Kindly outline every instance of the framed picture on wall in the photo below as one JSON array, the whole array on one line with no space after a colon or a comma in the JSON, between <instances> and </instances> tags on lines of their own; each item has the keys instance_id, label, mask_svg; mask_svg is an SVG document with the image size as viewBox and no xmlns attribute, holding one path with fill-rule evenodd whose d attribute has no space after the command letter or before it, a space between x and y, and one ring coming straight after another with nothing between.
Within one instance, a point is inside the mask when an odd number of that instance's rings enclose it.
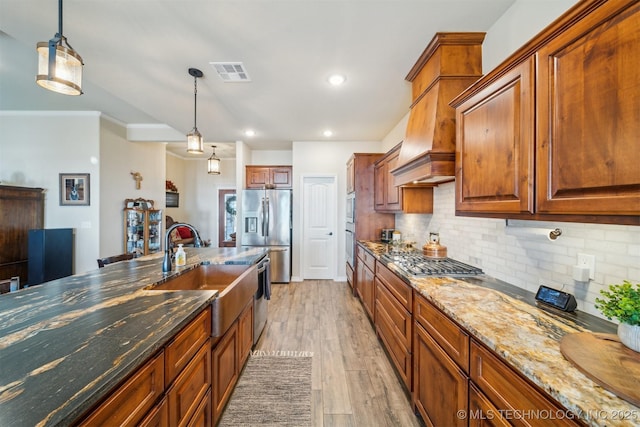
<instances>
[{"instance_id":1,"label":"framed picture on wall","mask_svg":"<svg viewBox=\"0 0 640 427\"><path fill-rule=\"evenodd\" d=\"M60 206L86 206L90 205L90 174L86 173L82 174L59 173Z\"/></svg>"}]
</instances>

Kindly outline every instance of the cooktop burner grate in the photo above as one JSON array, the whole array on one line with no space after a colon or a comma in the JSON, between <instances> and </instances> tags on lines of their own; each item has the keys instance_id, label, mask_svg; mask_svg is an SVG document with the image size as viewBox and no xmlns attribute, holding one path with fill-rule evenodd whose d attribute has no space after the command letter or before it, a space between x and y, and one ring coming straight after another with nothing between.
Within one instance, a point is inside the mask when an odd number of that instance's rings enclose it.
<instances>
[{"instance_id":1,"label":"cooktop burner grate","mask_svg":"<svg viewBox=\"0 0 640 427\"><path fill-rule=\"evenodd\" d=\"M414 254L383 254L381 258L386 262L390 262L396 265L402 271L411 276L418 277L452 275L474 275L483 274L482 270L478 268L450 258L435 259L426 257L421 254L418 253Z\"/></svg>"}]
</instances>

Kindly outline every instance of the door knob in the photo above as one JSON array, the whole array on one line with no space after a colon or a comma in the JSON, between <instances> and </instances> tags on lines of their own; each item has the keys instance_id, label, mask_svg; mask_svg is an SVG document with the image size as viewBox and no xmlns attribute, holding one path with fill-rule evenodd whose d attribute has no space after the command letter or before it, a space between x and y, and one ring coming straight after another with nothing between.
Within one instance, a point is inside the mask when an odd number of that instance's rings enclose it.
<instances>
[{"instance_id":1,"label":"door knob","mask_svg":"<svg viewBox=\"0 0 640 427\"><path fill-rule=\"evenodd\" d=\"M330 232L326 235L332 236L333 234L333 232Z\"/></svg>"}]
</instances>

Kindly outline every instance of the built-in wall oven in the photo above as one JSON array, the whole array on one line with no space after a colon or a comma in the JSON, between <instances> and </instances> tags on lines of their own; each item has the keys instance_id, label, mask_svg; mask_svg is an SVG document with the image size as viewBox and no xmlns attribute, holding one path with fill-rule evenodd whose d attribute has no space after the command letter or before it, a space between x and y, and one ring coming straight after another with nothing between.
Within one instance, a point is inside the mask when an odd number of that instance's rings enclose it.
<instances>
[{"instance_id":1,"label":"built-in wall oven","mask_svg":"<svg viewBox=\"0 0 640 427\"><path fill-rule=\"evenodd\" d=\"M354 223L355 217L355 193L351 193L347 195L346 202L346 222L349 223Z\"/></svg>"},{"instance_id":2,"label":"built-in wall oven","mask_svg":"<svg viewBox=\"0 0 640 427\"><path fill-rule=\"evenodd\" d=\"M256 344L266 324L268 313L268 300L270 300L271 293L270 258L266 255L258 264L258 288L254 296L254 318L253 341L253 345Z\"/></svg>"},{"instance_id":3,"label":"built-in wall oven","mask_svg":"<svg viewBox=\"0 0 640 427\"><path fill-rule=\"evenodd\" d=\"M345 248L346 260L353 269L354 264L355 248L355 223L354 225L355 217L355 193L347 194L346 203L346 217L345 244L346 244Z\"/></svg>"},{"instance_id":4,"label":"built-in wall oven","mask_svg":"<svg viewBox=\"0 0 640 427\"><path fill-rule=\"evenodd\" d=\"M346 243L345 249L346 259L352 269L354 266L355 246L354 227L354 223L347 223L345 231Z\"/></svg>"}]
</instances>

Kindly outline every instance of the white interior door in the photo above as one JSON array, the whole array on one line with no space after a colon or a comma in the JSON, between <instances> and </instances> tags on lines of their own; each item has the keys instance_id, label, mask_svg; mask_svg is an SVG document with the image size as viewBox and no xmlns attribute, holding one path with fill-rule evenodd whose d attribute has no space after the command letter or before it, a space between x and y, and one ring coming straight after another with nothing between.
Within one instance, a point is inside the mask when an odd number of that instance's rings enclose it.
<instances>
[{"instance_id":1,"label":"white interior door","mask_svg":"<svg viewBox=\"0 0 640 427\"><path fill-rule=\"evenodd\" d=\"M336 193L336 176L311 176L303 178L303 234L302 238L303 266L303 279L334 279L336 275L337 255L337 231L336 226L337 208Z\"/></svg>"}]
</instances>

